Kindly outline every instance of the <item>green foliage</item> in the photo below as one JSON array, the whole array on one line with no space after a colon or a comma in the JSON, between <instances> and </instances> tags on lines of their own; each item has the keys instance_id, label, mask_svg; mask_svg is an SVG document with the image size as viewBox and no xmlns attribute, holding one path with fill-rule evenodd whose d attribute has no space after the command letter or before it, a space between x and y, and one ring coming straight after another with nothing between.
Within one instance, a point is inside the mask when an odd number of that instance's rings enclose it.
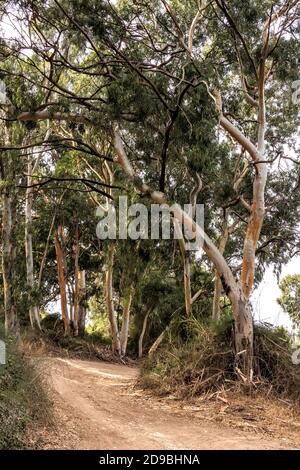
<instances>
[{"instance_id":1,"label":"green foliage","mask_svg":"<svg viewBox=\"0 0 300 470\"><path fill-rule=\"evenodd\" d=\"M292 275L288 275L280 282L279 286L281 290L281 296L276 300L283 309L290 317L294 324L298 327L300 326L300 274L296 274Z\"/></svg>"},{"instance_id":2,"label":"green foliage","mask_svg":"<svg viewBox=\"0 0 300 470\"><path fill-rule=\"evenodd\" d=\"M110 327L105 308L105 303L103 298L98 298L97 296L93 296L89 302L89 316L87 324L86 331L89 336L97 338L104 344L110 344Z\"/></svg>"},{"instance_id":3,"label":"green foliage","mask_svg":"<svg viewBox=\"0 0 300 470\"><path fill-rule=\"evenodd\" d=\"M4 341L6 345L7 361L5 365L0 365L0 449L22 449L28 447L28 437L26 437L26 430L28 425L36 426L49 421L51 412L50 403L45 388L45 384L42 383L40 375L31 363L19 351L16 344L16 338L12 336L5 336L4 331L4 327L0 323L0 339Z\"/></svg>"}]
</instances>

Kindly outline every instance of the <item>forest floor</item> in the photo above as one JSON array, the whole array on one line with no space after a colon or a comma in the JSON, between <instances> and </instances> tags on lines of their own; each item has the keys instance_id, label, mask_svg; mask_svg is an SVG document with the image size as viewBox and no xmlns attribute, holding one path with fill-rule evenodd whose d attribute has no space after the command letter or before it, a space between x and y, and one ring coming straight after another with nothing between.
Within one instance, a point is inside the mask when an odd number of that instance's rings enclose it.
<instances>
[{"instance_id":1,"label":"forest floor","mask_svg":"<svg viewBox=\"0 0 300 470\"><path fill-rule=\"evenodd\" d=\"M103 362L61 358L35 358L43 372L48 372L54 406L54 423L60 423L51 428L36 429L28 434L34 437L32 443L35 448L50 449L91 449L106 450L143 449L147 450L164 449L277 449L300 448L299 423L294 423L294 427L290 433L286 424L280 423L279 427L274 429L268 428L266 422L263 428L252 423L245 422L241 430L238 422L218 422L220 413L224 415L222 409L229 406L221 402L221 411L200 402L184 402L171 398L157 398L136 387L137 368L124 365ZM280 426L284 428L281 433Z\"/></svg>"}]
</instances>

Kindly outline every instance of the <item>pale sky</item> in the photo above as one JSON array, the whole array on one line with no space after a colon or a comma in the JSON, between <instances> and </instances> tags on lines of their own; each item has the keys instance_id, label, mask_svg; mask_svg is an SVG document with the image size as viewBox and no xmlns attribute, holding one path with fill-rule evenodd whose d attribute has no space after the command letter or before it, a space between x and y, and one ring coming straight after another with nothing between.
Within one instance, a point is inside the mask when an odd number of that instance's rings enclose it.
<instances>
[{"instance_id":1,"label":"pale sky","mask_svg":"<svg viewBox=\"0 0 300 470\"><path fill-rule=\"evenodd\" d=\"M254 318L259 321L268 322L277 326L283 325L285 327L290 331L292 331L292 323L287 314L285 314L279 305L276 300L280 295L281 292L278 285L277 279L273 272L272 267L268 267L262 281L258 287L254 292L252 296L252 302L254 314ZM300 274L300 257L296 257L283 267L280 280L288 274Z\"/></svg>"}]
</instances>

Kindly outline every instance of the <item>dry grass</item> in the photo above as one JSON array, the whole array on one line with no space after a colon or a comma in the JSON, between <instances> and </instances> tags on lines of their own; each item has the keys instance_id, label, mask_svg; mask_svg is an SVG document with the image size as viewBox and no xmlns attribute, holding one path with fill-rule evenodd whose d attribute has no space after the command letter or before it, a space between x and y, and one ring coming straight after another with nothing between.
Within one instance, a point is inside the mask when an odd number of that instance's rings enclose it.
<instances>
[{"instance_id":1,"label":"dry grass","mask_svg":"<svg viewBox=\"0 0 300 470\"><path fill-rule=\"evenodd\" d=\"M144 360L137 386L142 387L143 391L154 397L161 396L174 412L179 408L184 412L192 413L200 419L219 422L235 428L256 433L264 433L271 436L276 436L292 445L299 447L300 443L300 366L293 365L291 359L292 350L288 336L283 329L273 329L266 325L255 325L255 361L256 373L252 386L245 388L242 382L238 380L234 370L234 355L232 351L231 320L226 319L218 325L204 325L194 319L177 323L153 358Z\"/></svg>"},{"instance_id":2,"label":"dry grass","mask_svg":"<svg viewBox=\"0 0 300 470\"><path fill-rule=\"evenodd\" d=\"M63 330L57 329L44 330L43 333L34 333L31 329L23 331L22 336L22 348L27 356L32 357L49 356L93 360L102 360L108 362L113 362L128 363L133 362L129 359L121 359L113 353L110 346L102 343L100 338L95 335L88 335L81 337L64 336Z\"/></svg>"},{"instance_id":3,"label":"dry grass","mask_svg":"<svg viewBox=\"0 0 300 470\"><path fill-rule=\"evenodd\" d=\"M170 331L164 343L154 356L143 363L139 382L142 386L156 389L158 393L166 395L170 393L183 397L209 396L229 391L242 392L254 396L260 395L291 400L296 404L300 405L300 367L293 364L291 358L292 352L288 336L282 329L273 329L265 325L255 326L255 375L252 386L245 388L242 382L237 379L234 363L234 355L232 345L232 325L230 319L225 319L217 325L206 325L194 319L179 322Z\"/></svg>"}]
</instances>

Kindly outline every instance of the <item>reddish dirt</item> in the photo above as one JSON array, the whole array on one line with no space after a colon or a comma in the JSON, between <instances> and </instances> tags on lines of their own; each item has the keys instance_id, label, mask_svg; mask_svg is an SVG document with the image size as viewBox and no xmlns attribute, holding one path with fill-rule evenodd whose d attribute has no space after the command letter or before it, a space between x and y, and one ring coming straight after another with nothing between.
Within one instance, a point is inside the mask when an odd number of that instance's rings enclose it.
<instances>
[{"instance_id":1,"label":"reddish dirt","mask_svg":"<svg viewBox=\"0 0 300 470\"><path fill-rule=\"evenodd\" d=\"M48 358L41 360L43 370L48 370L54 393L55 412L57 425L55 432L44 429L40 436L42 448L85 449L110 450L141 449L145 450L164 449L172 450L191 449L284 449L293 447L286 439L277 438L272 439L264 434L252 433L232 428L222 423L217 423L198 417L195 409L185 410L182 404L176 403L177 409L172 409L161 400L150 399L133 387L137 374L137 369L123 365L74 359Z\"/></svg>"}]
</instances>

